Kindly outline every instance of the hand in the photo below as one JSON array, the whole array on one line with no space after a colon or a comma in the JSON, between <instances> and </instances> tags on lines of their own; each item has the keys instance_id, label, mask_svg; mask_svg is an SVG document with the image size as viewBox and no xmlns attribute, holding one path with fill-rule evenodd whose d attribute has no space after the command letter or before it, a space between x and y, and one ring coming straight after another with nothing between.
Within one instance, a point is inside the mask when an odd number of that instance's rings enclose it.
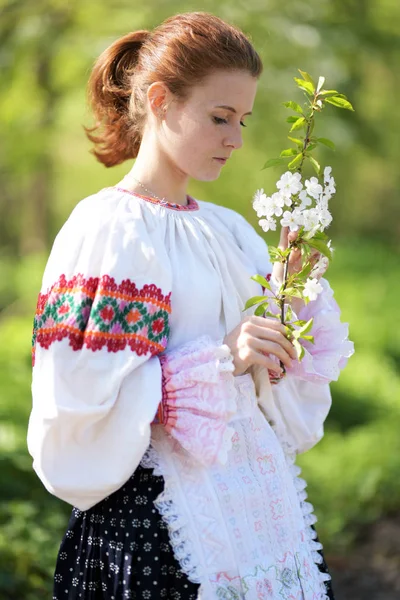
<instances>
[{"instance_id":1,"label":"hand","mask_svg":"<svg viewBox=\"0 0 400 600\"><path fill-rule=\"evenodd\" d=\"M301 252L299 248L294 248L289 255L289 266L288 271L289 275L299 272L302 268L302 263ZM293 242L298 236L298 232L293 231L291 232L288 227L281 228L280 239L278 247L282 250L284 250L288 248L289 243ZM272 277L280 284L283 282L284 272L284 264L277 262L273 265ZM292 298L294 297L286 299L291 305L296 314L299 314L300 310L304 307L304 301L300 298ZM310 257L309 259L313 267L321 260L321 253L312 248ZM311 273L311 277L315 277L319 280L325 272L330 262L327 260L325 265L322 265L318 273L314 274Z\"/></svg>"},{"instance_id":2,"label":"hand","mask_svg":"<svg viewBox=\"0 0 400 600\"><path fill-rule=\"evenodd\" d=\"M235 329L225 336L224 343L230 348L235 368L233 375L241 375L253 364L261 365L277 374L278 376L282 374L282 369L269 355L271 354L277 357L286 367L290 367L292 363L292 359L297 359L297 353L293 345L286 337L286 329L277 319L254 316L250 316L245 318Z\"/></svg>"},{"instance_id":3,"label":"hand","mask_svg":"<svg viewBox=\"0 0 400 600\"><path fill-rule=\"evenodd\" d=\"M290 275L298 272L302 269L302 263L301 252L299 248L293 248L289 256L289 267L288 272ZM289 231L288 227L281 228L280 237L278 248L282 250L287 249L289 244L297 239L298 235L298 231ZM280 285L283 281L284 273L284 265L278 262L273 265L273 277ZM313 266L318 262L322 255L316 250L312 248L310 259L310 261ZM320 274L318 278L319 278L323 275Z\"/></svg>"}]
</instances>

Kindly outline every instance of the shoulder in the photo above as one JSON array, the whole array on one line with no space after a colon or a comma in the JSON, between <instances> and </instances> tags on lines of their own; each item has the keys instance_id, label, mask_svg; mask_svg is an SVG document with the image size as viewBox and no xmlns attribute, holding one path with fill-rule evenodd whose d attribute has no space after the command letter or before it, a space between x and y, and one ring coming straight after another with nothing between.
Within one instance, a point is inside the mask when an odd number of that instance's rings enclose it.
<instances>
[{"instance_id":1,"label":"shoulder","mask_svg":"<svg viewBox=\"0 0 400 600\"><path fill-rule=\"evenodd\" d=\"M73 226L77 232L83 231L86 235L92 233L99 233L104 230L107 231L112 227L120 225L122 226L135 221L142 221L141 205L130 196L116 188L104 188L97 192L80 200L73 209L65 223L65 225Z\"/></svg>"},{"instance_id":2,"label":"shoulder","mask_svg":"<svg viewBox=\"0 0 400 600\"><path fill-rule=\"evenodd\" d=\"M60 271L70 275L79 272L96 276L113 272L115 278L124 278L128 272L134 271L137 278L145 280L146 274L155 273L158 278L163 271L168 271L166 263L167 257L158 230L157 221L149 211L144 211L142 205L131 196L114 188L105 188L79 201L74 208L56 236L47 264L45 278L47 284Z\"/></svg>"}]
</instances>

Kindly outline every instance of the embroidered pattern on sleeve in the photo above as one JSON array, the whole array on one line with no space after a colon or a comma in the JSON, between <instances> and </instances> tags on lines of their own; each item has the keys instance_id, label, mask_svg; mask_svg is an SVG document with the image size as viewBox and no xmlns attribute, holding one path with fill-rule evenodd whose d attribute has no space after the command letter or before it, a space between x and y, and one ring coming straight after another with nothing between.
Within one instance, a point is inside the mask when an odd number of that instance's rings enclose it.
<instances>
[{"instance_id":1,"label":"embroidered pattern on sleeve","mask_svg":"<svg viewBox=\"0 0 400 600\"><path fill-rule=\"evenodd\" d=\"M32 364L35 364L35 351L37 343L44 348L48 349L52 343L68 337L71 348L76 351L85 347L94 351L107 347L108 352L116 352L124 349L128 346L139 355L148 354L156 355L166 348L169 335L169 316L171 312L171 293L164 295L161 290L153 284L143 286L140 290L130 279L125 279L118 285L113 277L107 276L86 278L80 273L69 279L62 274L47 293L39 294L33 328L32 349Z\"/></svg>"}]
</instances>

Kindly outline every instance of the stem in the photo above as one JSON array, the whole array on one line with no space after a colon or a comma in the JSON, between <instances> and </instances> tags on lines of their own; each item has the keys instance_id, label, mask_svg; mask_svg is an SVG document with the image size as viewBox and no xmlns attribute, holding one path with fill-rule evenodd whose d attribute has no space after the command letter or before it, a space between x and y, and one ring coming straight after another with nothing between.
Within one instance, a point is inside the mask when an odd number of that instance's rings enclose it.
<instances>
[{"instance_id":1,"label":"stem","mask_svg":"<svg viewBox=\"0 0 400 600\"><path fill-rule=\"evenodd\" d=\"M311 106L311 112L307 119L307 128L302 151L302 160L297 170L301 175L306 151L310 143L310 137L311 129L314 117L315 110L314 105L318 95L315 89L313 100ZM284 261L284 269L283 288L280 303L280 308L281 312L280 316L281 324L285 325L285 290L287 286L288 277L289 269L289 263L290 253ZM280 365L285 375L286 371L284 364L280 360ZM290 249L294 247L294 244L292 241L289 245Z\"/></svg>"},{"instance_id":2,"label":"stem","mask_svg":"<svg viewBox=\"0 0 400 600\"><path fill-rule=\"evenodd\" d=\"M301 174L305 157L305 153L310 143L310 134L315 112L314 105L318 95L315 89L313 100L311 106L311 112L307 120L307 128L302 151L302 159L297 171ZM288 273L289 267L289 263L290 253L284 262L284 276L282 297L280 305L281 311L281 323L284 324L285 296L284 292L287 286ZM292 242L288 247L293 247L294 245Z\"/></svg>"},{"instance_id":3,"label":"stem","mask_svg":"<svg viewBox=\"0 0 400 600\"><path fill-rule=\"evenodd\" d=\"M284 293L287 286L288 273L289 261L289 257L285 259L284 268L284 278L282 296L280 308L281 308L281 323L284 324L284 315L285 301L285 297L286 297Z\"/></svg>"}]
</instances>

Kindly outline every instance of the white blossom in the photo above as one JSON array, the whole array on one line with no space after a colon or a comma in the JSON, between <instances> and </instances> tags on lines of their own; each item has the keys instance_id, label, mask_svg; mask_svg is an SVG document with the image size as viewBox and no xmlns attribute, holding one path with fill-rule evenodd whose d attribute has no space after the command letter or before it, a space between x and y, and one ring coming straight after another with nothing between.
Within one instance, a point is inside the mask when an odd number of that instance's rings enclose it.
<instances>
[{"instance_id":1,"label":"white blossom","mask_svg":"<svg viewBox=\"0 0 400 600\"><path fill-rule=\"evenodd\" d=\"M321 185L316 177L311 177L311 179L305 181L305 185L308 195L314 198L314 199L318 199L323 192L323 189Z\"/></svg>"},{"instance_id":2,"label":"white blossom","mask_svg":"<svg viewBox=\"0 0 400 600\"><path fill-rule=\"evenodd\" d=\"M272 215L273 213L271 198L267 197L262 189L256 192L253 203L253 207L257 214L258 218L265 216Z\"/></svg>"},{"instance_id":3,"label":"white blossom","mask_svg":"<svg viewBox=\"0 0 400 600\"><path fill-rule=\"evenodd\" d=\"M335 181L333 177L332 177L328 184L326 185L325 189L325 193L329 192L332 196L336 191Z\"/></svg>"},{"instance_id":4,"label":"white blossom","mask_svg":"<svg viewBox=\"0 0 400 600\"><path fill-rule=\"evenodd\" d=\"M302 190L299 195L299 198L301 202L300 207L299 205L300 210L302 210L311 205L312 204L312 200L307 194L306 190Z\"/></svg>"},{"instance_id":5,"label":"white blossom","mask_svg":"<svg viewBox=\"0 0 400 600\"><path fill-rule=\"evenodd\" d=\"M281 219L280 224L284 227L289 227L290 231L297 231L303 223L303 217L301 212L298 208L294 208L293 212L289 211L285 211L283 214L283 218Z\"/></svg>"},{"instance_id":6,"label":"white blossom","mask_svg":"<svg viewBox=\"0 0 400 600\"><path fill-rule=\"evenodd\" d=\"M309 298L311 301L316 299L319 294L323 291L323 286L319 283L317 278L308 278L304 286L303 294L304 296Z\"/></svg>"},{"instance_id":7,"label":"white blossom","mask_svg":"<svg viewBox=\"0 0 400 600\"><path fill-rule=\"evenodd\" d=\"M291 196L287 196L283 195L284 205L288 206L288 207L292 206L293 201Z\"/></svg>"},{"instance_id":8,"label":"white blossom","mask_svg":"<svg viewBox=\"0 0 400 600\"><path fill-rule=\"evenodd\" d=\"M333 219L331 214L329 210L326 208L319 207L317 208L319 219L319 220L324 229L329 226Z\"/></svg>"},{"instance_id":9,"label":"white blossom","mask_svg":"<svg viewBox=\"0 0 400 600\"><path fill-rule=\"evenodd\" d=\"M285 197L289 197L301 191L303 187L301 180L301 174L297 172L292 174L289 170L283 174L279 180L276 185L277 187Z\"/></svg>"},{"instance_id":10,"label":"white blossom","mask_svg":"<svg viewBox=\"0 0 400 600\"><path fill-rule=\"evenodd\" d=\"M320 197L317 203L318 207L321 208L328 208L328 203L332 196L329 192L324 191L324 192Z\"/></svg>"},{"instance_id":11,"label":"white blossom","mask_svg":"<svg viewBox=\"0 0 400 600\"><path fill-rule=\"evenodd\" d=\"M305 210L302 212L303 220L305 231L309 231L317 227L319 227L320 223L319 211L315 208L311 208L313 209Z\"/></svg>"},{"instance_id":12,"label":"white blossom","mask_svg":"<svg viewBox=\"0 0 400 600\"><path fill-rule=\"evenodd\" d=\"M262 228L264 232L268 232L270 230L275 231L276 229L276 221L272 217L268 217L265 219L260 219L259 222L260 227Z\"/></svg>"},{"instance_id":13,"label":"white blossom","mask_svg":"<svg viewBox=\"0 0 400 600\"><path fill-rule=\"evenodd\" d=\"M331 175L332 167L328 166L327 165L324 169L324 183L328 183L331 179Z\"/></svg>"},{"instance_id":14,"label":"white blossom","mask_svg":"<svg viewBox=\"0 0 400 600\"><path fill-rule=\"evenodd\" d=\"M329 259L325 256L321 254L317 262L314 266L310 274L312 278L313 277L320 277L324 275L329 266Z\"/></svg>"},{"instance_id":15,"label":"white blossom","mask_svg":"<svg viewBox=\"0 0 400 600\"><path fill-rule=\"evenodd\" d=\"M271 196L270 201L272 202L270 202L272 213L272 215L279 216L281 216L283 212L283 207L285 203L285 199L284 198L280 192L276 192Z\"/></svg>"}]
</instances>

